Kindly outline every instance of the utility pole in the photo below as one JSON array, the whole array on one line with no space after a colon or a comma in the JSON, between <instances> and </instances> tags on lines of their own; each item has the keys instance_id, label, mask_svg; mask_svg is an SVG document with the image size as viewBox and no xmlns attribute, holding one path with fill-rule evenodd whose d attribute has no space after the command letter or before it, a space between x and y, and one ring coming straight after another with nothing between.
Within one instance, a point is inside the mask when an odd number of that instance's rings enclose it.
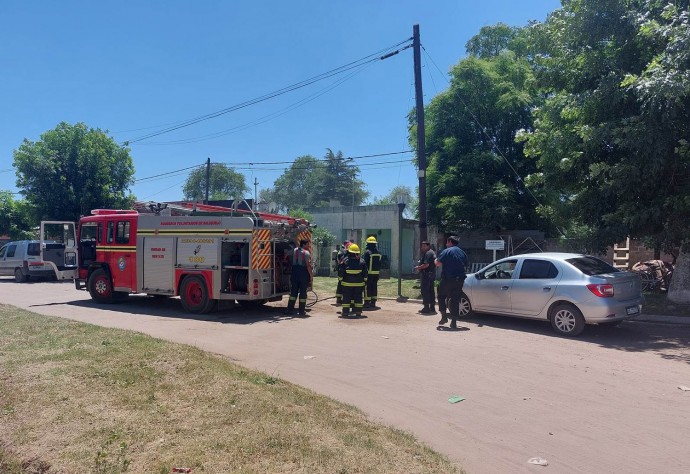
<instances>
[{"instance_id":1,"label":"utility pole","mask_svg":"<svg viewBox=\"0 0 690 474\"><path fill-rule=\"evenodd\" d=\"M426 174L425 137L423 96L422 85L420 43L419 24L413 25L413 45L414 67L416 106L417 136L417 147L419 190L419 220L420 242L427 240L427 214L426 191Z\"/></svg>"},{"instance_id":2,"label":"utility pole","mask_svg":"<svg viewBox=\"0 0 690 474\"><path fill-rule=\"evenodd\" d=\"M254 183L254 209L256 209L257 197L257 190L258 180L255 176Z\"/></svg>"},{"instance_id":3,"label":"utility pole","mask_svg":"<svg viewBox=\"0 0 690 474\"><path fill-rule=\"evenodd\" d=\"M208 204L209 200L210 178L210 158L211 157L207 158L206 169L206 174L205 193L205 204Z\"/></svg>"}]
</instances>

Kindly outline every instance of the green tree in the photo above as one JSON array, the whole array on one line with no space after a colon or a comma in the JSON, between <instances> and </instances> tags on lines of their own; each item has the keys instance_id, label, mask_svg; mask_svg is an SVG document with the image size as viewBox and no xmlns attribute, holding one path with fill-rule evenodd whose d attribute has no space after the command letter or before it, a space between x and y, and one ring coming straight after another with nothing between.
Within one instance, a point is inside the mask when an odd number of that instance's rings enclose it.
<instances>
[{"instance_id":1,"label":"green tree","mask_svg":"<svg viewBox=\"0 0 690 474\"><path fill-rule=\"evenodd\" d=\"M522 145L514 140L519 130L530 130L532 126L531 110L538 103L539 97L531 67L527 60L510 51L504 51L483 59L473 56L461 61L451 70L451 86L433 99L426 111L426 140L429 157L427 180L428 212L429 222L450 230L535 228L546 225L536 216L534 198L521 179L535 171L534 161L525 159ZM410 132L411 142L415 146L416 130L413 125ZM504 48L496 46L491 52Z\"/></svg>"},{"instance_id":2,"label":"green tree","mask_svg":"<svg viewBox=\"0 0 690 474\"><path fill-rule=\"evenodd\" d=\"M40 140L33 142L26 139L14 153L14 164L17 175L17 186L25 197L34 219L76 220L96 208L130 208L133 197L126 192L133 181L134 167L128 149L119 145L102 130L89 128L83 122L72 125L62 122L54 129L42 134Z\"/></svg>"},{"instance_id":3,"label":"green tree","mask_svg":"<svg viewBox=\"0 0 690 474\"><path fill-rule=\"evenodd\" d=\"M540 209L541 214L557 220L569 235L584 238L588 250L598 251L628 236L650 238L657 248L673 246L688 227L688 159L682 147L690 129L687 87L683 88L680 76L687 75L687 50L676 43L688 28L679 24L683 15L687 18L687 1L679 2L669 11L659 1L578 0L567 2L537 29L543 40L535 63L540 83L548 93L545 103L535 111L535 129L527 133L526 153L537 159L540 173L531 176L529 183L544 190L544 205ZM670 64L677 60L685 64L675 79L665 68L678 69ZM676 34L667 34L673 23L680 27Z\"/></svg>"},{"instance_id":4,"label":"green tree","mask_svg":"<svg viewBox=\"0 0 690 474\"><path fill-rule=\"evenodd\" d=\"M374 205L387 205L398 204L402 198L406 204L406 206L403 212L405 218L415 218L418 214L418 193L412 191L410 187L402 185L394 186L389 193L383 196L372 199L371 204Z\"/></svg>"},{"instance_id":5,"label":"green tree","mask_svg":"<svg viewBox=\"0 0 690 474\"><path fill-rule=\"evenodd\" d=\"M479 33L471 38L466 44L466 50L468 54L484 59L497 56L501 53L509 49L512 42L519 34L520 29L516 27L511 27L503 23L498 23L497 25L485 26L481 28Z\"/></svg>"},{"instance_id":6,"label":"green tree","mask_svg":"<svg viewBox=\"0 0 690 474\"><path fill-rule=\"evenodd\" d=\"M0 235L4 234L15 240L30 239L33 235L31 230L32 226L25 201L15 201L11 193L6 191L0 191Z\"/></svg>"},{"instance_id":7,"label":"green tree","mask_svg":"<svg viewBox=\"0 0 690 474\"><path fill-rule=\"evenodd\" d=\"M214 200L219 200L239 198L243 198L249 190L246 184L244 175L221 163L212 163L209 175L209 199ZM204 201L206 194L206 165L194 169L190 173L183 187L183 195L186 200L191 200Z\"/></svg>"},{"instance_id":8,"label":"green tree","mask_svg":"<svg viewBox=\"0 0 690 474\"><path fill-rule=\"evenodd\" d=\"M309 155L300 157L275 181L272 189L262 191L261 195L263 200L276 202L281 209L301 209L311 207L321 207L329 205L331 200L338 200L344 205L360 205L366 198L368 194L364 187L364 182L356 177L360 169L342 156L342 152L334 153L329 148L325 157L321 160Z\"/></svg>"}]
</instances>

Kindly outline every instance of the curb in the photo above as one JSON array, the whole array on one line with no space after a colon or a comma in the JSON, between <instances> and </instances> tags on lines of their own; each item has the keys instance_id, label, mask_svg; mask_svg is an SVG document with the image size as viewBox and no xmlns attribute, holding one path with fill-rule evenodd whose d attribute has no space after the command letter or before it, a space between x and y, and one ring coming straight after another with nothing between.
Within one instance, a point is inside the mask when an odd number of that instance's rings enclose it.
<instances>
[{"instance_id":1,"label":"curb","mask_svg":"<svg viewBox=\"0 0 690 474\"><path fill-rule=\"evenodd\" d=\"M654 315L656 314L641 314L640 316L624 320L630 322L657 323L686 326L690 326L690 317L682 316ZM406 303L413 303L422 304L423 300L410 298L400 301L396 298L390 297L381 297L378 299L384 300L401 302Z\"/></svg>"}]
</instances>

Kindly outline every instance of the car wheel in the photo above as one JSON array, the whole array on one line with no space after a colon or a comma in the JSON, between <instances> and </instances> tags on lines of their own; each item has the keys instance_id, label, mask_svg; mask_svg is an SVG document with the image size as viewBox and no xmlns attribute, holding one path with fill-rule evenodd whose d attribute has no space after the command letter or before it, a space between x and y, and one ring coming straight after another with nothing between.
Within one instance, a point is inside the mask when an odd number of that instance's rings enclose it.
<instances>
[{"instance_id":1,"label":"car wheel","mask_svg":"<svg viewBox=\"0 0 690 474\"><path fill-rule=\"evenodd\" d=\"M550 319L553 329L559 334L564 336L573 337L580 335L585 327L585 321L584 317L579 309L573 305L568 303L562 303L555 306L552 310Z\"/></svg>"},{"instance_id":2,"label":"car wheel","mask_svg":"<svg viewBox=\"0 0 690 474\"><path fill-rule=\"evenodd\" d=\"M474 316L474 313L469 299L465 293L463 292L460 297L459 302L459 316L462 318L466 318Z\"/></svg>"},{"instance_id":3,"label":"car wheel","mask_svg":"<svg viewBox=\"0 0 690 474\"><path fill-rule=\"evenodd\" d=\"M20 268L16 268L14 274L16 283L22 283L28 280L27 276L25 276Z\"/></svg>"},{"instance_id":4,"label":"car wheel","mask_svg":"<svg viewBox=\"0 0 690 474\"><path fill-rule=\"evenodd\" d=\"M88 280L87 287L92 298L95 302L103 304L109 304L113 302L113 297L112 282L109 273L105 270L100 268L93 271Z\"/></svg>"},{"instance_id":5,"label":"car wheel","mask_svg":"<svg viewBox=\"0 0 690 474\"><path fill-rule=\"evenodd\" d=\"M209 312L215 306L215 301L211 299L206 285L203 279L198 276L190 276L185 278L181 286L180 295L183 308L190 313L201 314Z\"/></svg>"}]
</instances>

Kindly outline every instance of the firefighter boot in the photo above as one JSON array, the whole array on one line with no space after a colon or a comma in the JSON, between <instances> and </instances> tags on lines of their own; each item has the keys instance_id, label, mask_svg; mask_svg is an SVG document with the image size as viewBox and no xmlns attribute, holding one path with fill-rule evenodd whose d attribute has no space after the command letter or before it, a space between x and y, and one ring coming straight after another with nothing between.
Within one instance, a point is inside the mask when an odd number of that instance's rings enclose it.
<instances>
[{"instance_id":1,"label":"firefighter boot","mask_svg":"<svg viewBox=\"0 0 690 474\"><path fill-rule=\"evenodd\" d=\"M297 314L300 316L306 316L306 300L300 300L299 302L299 306Z\"/></svg>"},{"instance_id":2,"label":"firefighter boot","mask_svg":"<svg viewBox=\"0 0 690 474\"><path fill-rule=\"evenodd\" d=\"M288 303L287 308L284 310L283 314L288 315L293 315L296 298L291 296L288 301Z\"/></svg>"}]
</instances>

